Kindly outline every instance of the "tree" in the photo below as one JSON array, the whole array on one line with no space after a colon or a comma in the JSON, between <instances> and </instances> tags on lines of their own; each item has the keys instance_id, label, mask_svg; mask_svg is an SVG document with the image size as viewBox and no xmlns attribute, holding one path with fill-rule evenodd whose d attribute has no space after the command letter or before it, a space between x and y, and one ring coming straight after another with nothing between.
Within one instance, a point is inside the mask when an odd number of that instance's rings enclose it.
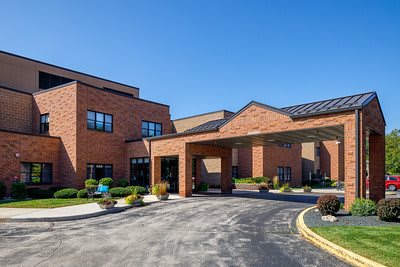
<instances>
[{"instance_id":1,"label":"tree","mask_svg":"<svg viewBox=\"0 0 400 267\"><path fill-rule=\"evenodd\" d=\"M387 134L385 139L386 143L386 173L391 174L400 174L400 130L398 129L394 129L394 130Z\"/></svg>"}]
</instances>

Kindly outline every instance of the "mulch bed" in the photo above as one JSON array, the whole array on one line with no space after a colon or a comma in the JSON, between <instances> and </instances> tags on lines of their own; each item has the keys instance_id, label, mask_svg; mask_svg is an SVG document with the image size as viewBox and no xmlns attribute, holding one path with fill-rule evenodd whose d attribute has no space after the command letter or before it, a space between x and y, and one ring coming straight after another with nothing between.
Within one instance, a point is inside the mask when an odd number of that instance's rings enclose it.
<instances>
[{"instance_id":1,"label":"mulch bed","mask_svg":"<svg viewBox=\"0 0 400 267\"><path fill-rule=\"evenodd\" d=\"M310 211L306 212L304 216L304 220L305 224L309 227L313 227L334 226L336 225L341 226L400 226L400 222L386 222L382 221L376 216L351 216L347 211L341 210L335 215L339 221L335 222L329 222L321 220L321 213L315 209L311 209Z\"/></svg>"}]
</instances>

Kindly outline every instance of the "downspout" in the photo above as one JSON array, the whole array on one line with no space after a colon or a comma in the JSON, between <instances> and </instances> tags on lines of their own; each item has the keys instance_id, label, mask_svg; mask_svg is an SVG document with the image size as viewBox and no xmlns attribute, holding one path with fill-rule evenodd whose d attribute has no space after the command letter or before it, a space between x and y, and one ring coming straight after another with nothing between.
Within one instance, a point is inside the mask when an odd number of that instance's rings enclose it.
<instances>
[{"instance_id":1,"label":"downspout","mask_svg":"<svg viewBox=\"0 0 400 267\"><path fill-rule=\"evenodd\" d=\"M360 181L360 169L359 154L360 150L359 135L359 129L360 125L359 118L359 111L357 108L355 111L355 137L356 141L355 146L355 158L356 164L355 168L356 172L355 191L355 198L359 198L359 191L360 185L359 187Z\"/></svg>"}]
</instances>

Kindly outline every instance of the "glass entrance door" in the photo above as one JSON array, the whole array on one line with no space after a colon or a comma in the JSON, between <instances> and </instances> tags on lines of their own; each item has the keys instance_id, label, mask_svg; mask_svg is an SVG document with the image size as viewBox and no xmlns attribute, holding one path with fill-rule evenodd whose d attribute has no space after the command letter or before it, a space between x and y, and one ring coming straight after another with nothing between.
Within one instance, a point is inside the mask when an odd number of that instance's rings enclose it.
<instances>
[{"instance_id":1,"label":"glass entrance door","mask_svg":"<svg viewBox=\"0 0 400 267\"><path fill-rule=\"evenodd\" d=\"M132 185L136 185L146 187L146 190L149 186L149 158L145 157L146 158L132 158L131 161L131 179L130 184Z\"/></svg>"},{"instance_id":2,"label":"glass entrance door","mask_svg":"<svg viewBox=\"0 0 400 267\"><path fill-rule=\"evenodd\" d=\"M179 181L178 162L179 164L178 158L174 157L163 157L161 160L161 176L162 180L168 182L170 186L169 187L169 192L178 192L179 190Z\"/></svg>"}]
</instances>

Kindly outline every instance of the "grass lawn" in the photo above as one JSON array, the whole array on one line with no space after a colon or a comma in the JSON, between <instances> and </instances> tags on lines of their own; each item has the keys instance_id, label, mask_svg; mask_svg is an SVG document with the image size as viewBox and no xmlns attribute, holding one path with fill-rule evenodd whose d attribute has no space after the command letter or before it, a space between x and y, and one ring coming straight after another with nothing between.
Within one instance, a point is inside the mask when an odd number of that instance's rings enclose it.
<instances>
[{"instance_id":1,"label":"grass lawn","mask_svg":"<svg viewBox=\"0 0 400 267\"><path fill-rule=\"evenodd\" d=\"M0 208L54 208L68 206L83 204L92 203L92 199L87 200L86 198L82 199L83 198L61 199L50 198L48 199L23 200L1 200L0 203Z\"/></svg>"},{"instance_id":2,"label":"grass lawn","mask_svg":"<svg viewBox=\"0 0 400 267\"><path fill-rule=\"evenodd\" d=\"M400 266L400 225L398 226L338 226L320 227L310 228L315 232L332 242L356 253L372 260L388 266Z\"/></svg>"}]
</instances>

